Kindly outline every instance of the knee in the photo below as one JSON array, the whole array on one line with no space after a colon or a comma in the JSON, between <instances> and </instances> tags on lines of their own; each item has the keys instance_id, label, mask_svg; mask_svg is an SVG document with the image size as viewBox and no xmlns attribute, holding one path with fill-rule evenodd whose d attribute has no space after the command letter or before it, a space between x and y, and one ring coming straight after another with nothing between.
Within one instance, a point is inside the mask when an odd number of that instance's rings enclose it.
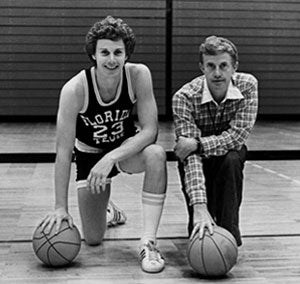
<instances>
[{"instance_id":1,"label":"knee","mask_svg":"<svg viewBox=\"0 0 300 284\"><path fill-rule=\"evenodd\" d=\"M145 161L146 166L148 166L156 168L160 168L165 167L166 161L166 153L164 149L159 145L152 144L144 149L144 153Z\"/></svg>"},{"instance_id":2,"label":"knee","mask_svg":"<svg viewBox=\"0 0 300 284\"><path fill-rule=\"evenodd\" d=\"M101 244L103 240L104 234L101 236L93 236L89 235L85 236L85 241L87 245L92 246L97 246Z\"/></svg>"},{"instance_id":3,"label":"knee","mask_svg":"<svg viewBox=\"0 0 300 284\"><path fill-rule=\"evenodd\" d=\"M229 175L230 176L235 175L239 176L242 174L243 168L243 163L237 151L229 151L225 156L220 166L220 170L224 176L224 177Z\"/></svg>"},{"instance_id":4,"label":"knee","mask_svg":"<svg viewBox=\"0 0 300 284\"><path fill-rule=\"evenodd\" d=\"M223 164L223 166L229 169L238 168L241 166L241 160L239 155L237 151L229 151L225 156Z\"/></svg>"}]
</instances>

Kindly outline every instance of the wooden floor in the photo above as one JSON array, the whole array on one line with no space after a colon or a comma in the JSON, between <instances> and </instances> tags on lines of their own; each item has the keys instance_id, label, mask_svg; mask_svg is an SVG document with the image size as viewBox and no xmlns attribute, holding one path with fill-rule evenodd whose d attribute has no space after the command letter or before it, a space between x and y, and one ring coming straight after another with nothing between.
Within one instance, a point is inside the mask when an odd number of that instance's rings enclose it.
<instances>
[{"instance_id":1,"label":"wooden floor","mask_svg":"<svg viewBox=\"0 0 300 284\"><path fill-rule=\"evenodd\" d=\"M135 283L157 283L161 284L190 283L300 283L300 178L299 174L300 160L289 161L247 161L245 169L244 196L241 212L241 227L243 238L243 245L239 250L238 263L223 280L207 280L199 278L188 265L186 254L187 243L186 222L186 214L175 162L168 162L169 183L166 204L158 234L160 248L166 259L166 267L163 272L153 275L142 272L137 261L137 245L141 230L141 208L140 199L135 198L141 193L143 175L119 175L113 182L112 198L129 215L126 225L108 229L104 243L97 247L87 247L83 241L81 250L73 266L61 269L53 269L43 266L35 256L32 249L31 238L36 225L53 206L53 163L30 163L26 164L14 163L0 163L1 184L0 182L0 283ZM1 123L0 128L0 153L29 152L53 152L55 148L55 125L50 123ZM300 149L300 122L289 122L258 122L247 145L253 150L273 150ZM161 129L158 142L167 149L171 149L175 143L171 123L160 123ZM75 169L73 164L70 191L70 211L80 229L80 222L74 185L74 175Z\"/></svg>"}]
</instances>

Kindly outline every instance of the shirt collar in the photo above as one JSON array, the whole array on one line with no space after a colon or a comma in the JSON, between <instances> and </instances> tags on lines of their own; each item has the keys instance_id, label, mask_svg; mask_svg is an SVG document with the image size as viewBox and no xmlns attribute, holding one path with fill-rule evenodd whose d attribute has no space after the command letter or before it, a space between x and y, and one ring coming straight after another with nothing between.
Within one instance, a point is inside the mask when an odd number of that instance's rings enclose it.
<instances>
[{"instance_id":1,"label":"shirt collar","mask_svg":"<svg viewBox=\"0 0 300 284\"><path fill-rule=\"evenodd\" d=\"M227 92L225 97L223 101L221 102L223 102L229 99L232 100L237 100L245 98L237 87L233 85L232 80L231 80L229 84ZM201 104L204 104L211 101L215 102L208 87L206 78L205 77L204 82L203 91Z\"/></svg>"}]
</instances>

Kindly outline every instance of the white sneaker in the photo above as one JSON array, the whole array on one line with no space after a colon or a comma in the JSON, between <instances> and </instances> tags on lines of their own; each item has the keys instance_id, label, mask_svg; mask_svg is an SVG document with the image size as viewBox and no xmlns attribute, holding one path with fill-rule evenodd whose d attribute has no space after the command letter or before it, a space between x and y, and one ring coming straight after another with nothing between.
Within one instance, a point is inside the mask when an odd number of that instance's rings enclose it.
<instances>
[{"instance_id":1,"label":"white sneaker","mask_svg":"<svg viewBox=\"0 0 300 284\"><path fill-rule=\"evenodd\" d=\"M127 219L126 215L123 210L120 209L110 200L107 207L107 226L110 227L123 224L125 223Z\"/></svg>"},{"instance_id":2,"label":"white sneaker","mask_svg":"<svg viewBox=\"0 0 300 284\"><path fill-rule=\"evenodd\" d=\"M163 270L165 262L159 251L156 247L154 243L155 242L150 241L147 243L142 245L140 249L139 258L140 263L143 271L150 273L157 273Z\"/></svg>"}]
</instances>

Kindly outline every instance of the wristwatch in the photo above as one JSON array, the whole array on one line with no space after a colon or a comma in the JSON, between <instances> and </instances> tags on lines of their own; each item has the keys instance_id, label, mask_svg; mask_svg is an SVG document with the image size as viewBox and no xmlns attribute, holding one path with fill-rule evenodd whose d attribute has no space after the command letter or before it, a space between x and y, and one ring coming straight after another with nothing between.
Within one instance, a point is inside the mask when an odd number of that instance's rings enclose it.
<instances>
[{"instance_id":1,"label":"wristwatch","mask_svg":"<svg viewBox=\"0 0 300 284\"><path fill-rule=\"evenodd\" d=\"M202 145L200 141L200 138L199 137L195 137L195 138L197 142L197 148L196 152L201 154L203 150Z\"/></svg>"}]
</instances>

